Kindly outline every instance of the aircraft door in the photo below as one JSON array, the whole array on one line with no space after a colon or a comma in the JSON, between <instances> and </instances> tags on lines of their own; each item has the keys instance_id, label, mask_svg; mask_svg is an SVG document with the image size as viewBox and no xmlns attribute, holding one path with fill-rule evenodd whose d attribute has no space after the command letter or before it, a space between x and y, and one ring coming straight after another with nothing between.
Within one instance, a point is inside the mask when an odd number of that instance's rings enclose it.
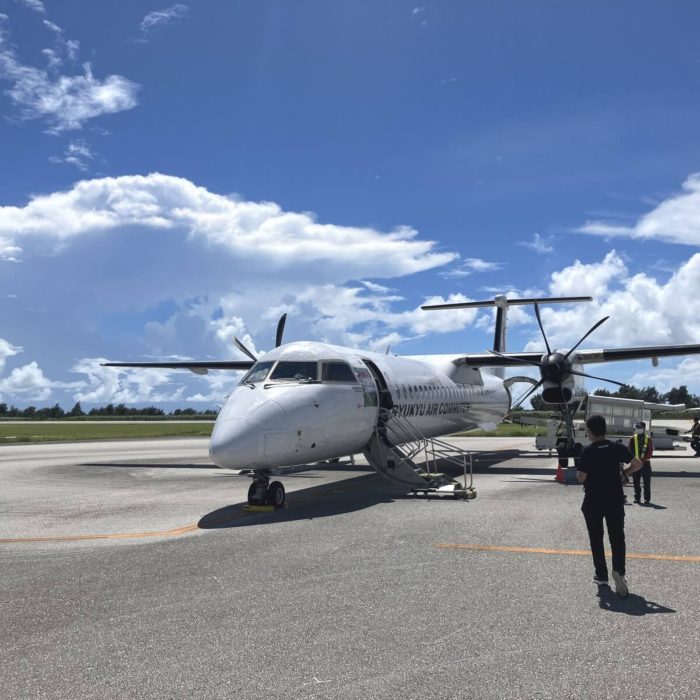
<instances>
[{"instance_id":1,"label":"aircraft door","mask_svg":"<svg viewBox=\"0 0 700 700\"><path fill-rule=\"evenodd\" d=\"M358 407L370 410L373 414L377 413L379 402L379 396L376 383L369 369L363 366L353 366L353 369L360 383L363 399L363 405Z\"/></svg>"},{"instance_id":2,"label":"aircraft door","mask_svg":"<svg viewBox=\"0 0 700 700\"><path fill-rule=\"evenodd\" d=\"M382 373L374 362L363 358L363 361L367 366L371 372L377 385L379 394L379 407L390 410L393 406L393 399L387 383Z\"/></svg>"}]
</instances>

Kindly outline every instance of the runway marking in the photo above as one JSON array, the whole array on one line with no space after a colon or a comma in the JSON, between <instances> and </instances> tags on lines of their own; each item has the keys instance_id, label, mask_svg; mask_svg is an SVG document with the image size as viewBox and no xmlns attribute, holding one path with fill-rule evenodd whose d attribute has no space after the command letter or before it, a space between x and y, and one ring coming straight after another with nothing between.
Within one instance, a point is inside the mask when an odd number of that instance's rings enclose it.
<instances>
[{"instance_id":1,"label":"runway marking","mask_svg":"<svg viewBox=\"0 0 700 700\"><path fill-rule=\"evenodd\" d=\"M481 551L493 551L500 552L546 554L553 555L586 556L591 556L590 550L559 549L493 545L461 544L438 543L433 546L439 549L447 549ZM700 562L700 556L676 555L633 553L628 552L625 556L629 559L639 559L669 561L691 562L696 563ZM610 557L610 552L606 551L606 555Z\"/></svg>"}]
</instances>

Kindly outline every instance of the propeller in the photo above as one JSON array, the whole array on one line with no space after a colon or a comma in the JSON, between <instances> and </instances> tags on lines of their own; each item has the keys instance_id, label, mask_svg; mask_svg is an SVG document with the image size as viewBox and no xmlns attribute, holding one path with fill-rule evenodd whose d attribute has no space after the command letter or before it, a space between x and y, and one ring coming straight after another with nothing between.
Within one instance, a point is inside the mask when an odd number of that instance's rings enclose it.
<instances>
[{"instance_id":1,"label":"propeller","mask_svg":"<svg viewBox=\"0 0 700 700\"><path fill-rule=\"evenodd\" d=\"M275 341L275 347L279 347L282 343L283 334L286 322L287 315L285 312L280 318L277 325ZM241 340L234 336L233 341L236 347L255 362L257 361L257 357L246 347Z\"/></svg>"},{"instance_id":2,"label":"propeller","mask_svg":"<svg viewBox=\"0 0 700 700\"><path fill-rule=\"evenodd\" d=\"M518 407L532 394L544 383L544 380L540 380L522 395L517 399L511 407L511 410Z\"/></svg>"},{"instance_id":3,"label":"propeller","mask_svg":"<svg viewBox=\"0 0 700 700\"><path fill-rule=\"evenodd\" d=\"M491 354L525 364L539 366L541 379L513 404L516 408L540 387L544 385L543 396L544 400L549 403L568 403L572 396L570 388L565 386L566 380L572 375L603 381L622 386L621 382L593 375L573 369L571 358L577 347L610 317L604 317L595 323L579 340L574 346L565 353L552 350L547 337L541 318L539 304L535 301L534 306L535 314L544 342L546 349L541 358L539 363L495 351L489 351Z\"/></svg>"},{"instance_id":4,"label":"propeller","mask_svg":"<svg viewBox=\"0 0 700 700\"><path fill-rule=\"evenodd\" d=\"M596 376L582 372L571 369L570 372L572 374L585 377L592 379L603 381L621 386L626 386L626 384L618 381Z\"/></svg>"},{"instance_id":5,"label":"propeller","mask_svg":"<svg viewBox=\"0 0 700 700\"><path fill-rule=\"evenodd\" d=\"M275 347L279 347L282 343L283 334L287 317L285 312L280 318L278 322L276 333Z\"/></svg>"},{"instance_id":6,"label":"propeller","mask_svg":"<svg viewBox=\"0 0 700 700\"><path fill-rule=\"evenodd\" d=\"M535 314L544 340L548 355L552 354L544 329L541 319L539 308L539 304L535 301L534 306Z\"/></svg>"},{"instance_id":7,"label":"propeller","mask_svg":"<svg viewBox=\"0 0 700 700\"><path fill-rule=\"evenodd\" d=\"M235 346L242 352L250 358L255 362L257 361L257 357L236 337L234 335L233 341Z\"/></svg>"},{"instance_id":8,"label":"propeller","mask_svg":"<svg viewBox=\"0 0 700 700\"><path fill-rule=\"evenodd\" d=\"M540 366L540 363L528 360L514 356L502 353L498 351L492 350L487 350L487 352L496 356L513 361L517 361L526 364L534 366Z\"/></svg>"}]
</instances>

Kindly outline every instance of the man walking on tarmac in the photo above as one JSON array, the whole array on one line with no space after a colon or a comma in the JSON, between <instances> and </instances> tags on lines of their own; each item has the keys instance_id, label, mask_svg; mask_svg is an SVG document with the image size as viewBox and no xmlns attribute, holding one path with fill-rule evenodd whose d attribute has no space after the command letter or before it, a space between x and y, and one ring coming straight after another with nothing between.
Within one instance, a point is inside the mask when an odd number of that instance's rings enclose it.
<instances>
[{"instance_id":1,"label":"man walking on tarmac","mask_svg":"<svg viewBox=\"0 0 700 700\"><path fill-rule=\"evenodd\" d=\"M608 574L603 541L603 520L606 524L612 552L612 571L616 592L621 598L628 596L628 588L625 578L624 498L620 467L621 463L630 464L623 472L626 476L637 471L643 466L641 460L633 455L625 445L606 440L606 422L602 416L594 415L585 422L590 443L581 453L576 476L578 481L584 485L585 495L581 510L586 522L595 569L594 582L600 586L608 585Z\"/></svg>"},{"instance_id":2,"label":"man walking on tarmac","mask_svg":"<svg viewBox=\"0 0 700 700\"><path fill-rule=\"evenodd\" d=\"M691 447L695 452L695 457L700 457L700 419L696 416L693 420L693 425L690 430L685 432L691 432Z\"/></svg>"},{"instance_id":3,"label":"man walking on tarmac","mask_svg":"<svg viewBox=\"0 0 700 700\"><path fill-rule=\"evenodd\" d=\"M635 433L629 441L629 448L633 455L642 461L643 465L641 469L633 473L634 497L634 502L641 505L641 499L642 491L640 482L643 478L644 496L644 505L650 504L651 494L650 486L651 478L651 459L654 447L652 438L646 434L645 429L646 425L642 420L635 425Z\"/></svg>"}]
</instances>

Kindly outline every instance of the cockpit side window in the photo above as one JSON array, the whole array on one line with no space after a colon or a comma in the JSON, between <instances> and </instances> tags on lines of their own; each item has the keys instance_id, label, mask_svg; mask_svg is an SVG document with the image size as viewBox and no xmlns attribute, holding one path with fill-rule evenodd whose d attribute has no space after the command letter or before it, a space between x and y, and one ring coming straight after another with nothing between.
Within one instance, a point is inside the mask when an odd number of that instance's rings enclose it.
<instances>
[{"instance_id":1,"label":"cockpit side window","mask_svg":"<svg viewBox=\"0 0 700 700\"><path fill-rule=\"evenodd\" d=\"M271 380L315 381L317 379L318 367L316 362L308 361L279 361L272 373L270 377Z\"/></svg>"},{"instance_id":2,"label":"cockpit side window","mask_svg":"<svg viewBox=\"0 0 700 700\"><path fill-rule=\"evenodd\" d=\"M273 361L266 361L262 362L257 362L248 372L241 381L240 384L253 383L264 381L268 374L274 363Z\"/></svg>"},{"instance_id":3,"label":"cockpit side window","mask_svg":"<svg viewBox=\"0 0 700 700\"><path fill-rule=\"evenodd\" d=\"M337 361L327 362L323 364L322 381L343 382L350 382L357 383L357 380L348 363Z\"/></svg>"}]
</instances>

